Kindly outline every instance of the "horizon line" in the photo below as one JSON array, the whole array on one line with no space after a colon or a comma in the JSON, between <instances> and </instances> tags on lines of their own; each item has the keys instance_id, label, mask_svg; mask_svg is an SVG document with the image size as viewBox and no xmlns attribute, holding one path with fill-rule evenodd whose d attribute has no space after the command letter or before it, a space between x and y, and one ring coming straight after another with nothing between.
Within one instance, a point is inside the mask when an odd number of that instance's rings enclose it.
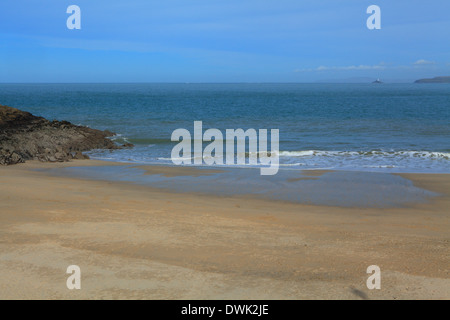
<instances>
[{"instance_id":1,"label":"horizon line","mask_svg":"<svg viewBox=\"0 0 450 320\"><path fill-rule=\"evenodd\" d=\"M259 82L255 82L251 81L247 82L234 82L230 81L216 82L210 81L212 82L200 81L185 82L177 81L179 82L161 81L138 81L110 82L104 82L100 81L90 82L48 82L44 81L28 82L4 82L0 81L0 85L15 84L372 84L370 80L366 82L362 81L333 81L320 80L312 82L292 82L294 81L276 82L267 81ZM385 80L382 84L408 84L415 83L416 80L402 81L393 81ZM424 79L429 79L427 78L421 78Z\"/></svg>"}]
</instances>

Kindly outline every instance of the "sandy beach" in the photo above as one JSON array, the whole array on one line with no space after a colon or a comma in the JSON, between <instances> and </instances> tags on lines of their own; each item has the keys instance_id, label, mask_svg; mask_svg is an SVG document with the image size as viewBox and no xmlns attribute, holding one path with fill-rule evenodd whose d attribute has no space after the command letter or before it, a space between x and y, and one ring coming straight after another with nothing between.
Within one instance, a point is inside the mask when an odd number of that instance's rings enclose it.
<instances>
[{"instance_id":1,"label":"sandy beach","mask_svg":"<svg viewBox=\"0 0 450 320\"><path fill-rule=\"evenodd\" d=\"M356 1L145 1L81 1L74 3L17 0L0 2L0 59L0 300L148 300L151 314L209 318L252 316L282 319L305 315L300 300L450 300L450 1L382 1L375 3Z\"/></svg>"},{"instance_id":2,"label":"sandy beach","mask_svg":"<svg viewBox=\"0 0 450 320\"><path fill-rule=\"evenodd\" d=\"M0 299L450 299L449 265L450 213L450 174L404 174L400 176L412 181L415 186L441 194L425 203L395 208L350 208L292 203L285 201L272 201L245 196L218 196L171 192L124 182L99 181L52 175L34 169L73 166L113 166L117 164L91 160L80 160L59 164L33 162L0 168ZM82 290L68 290L66 268L70 265L79 265L82 273ZM165 176L190 175L196 179L195 169L163 168L147 168L147 175L160 174ZM371 265L379 265L382 281L380 290L368 290L366 268ZM308 172L310 178L324 173Z\"/></svg>"}]
</instances>

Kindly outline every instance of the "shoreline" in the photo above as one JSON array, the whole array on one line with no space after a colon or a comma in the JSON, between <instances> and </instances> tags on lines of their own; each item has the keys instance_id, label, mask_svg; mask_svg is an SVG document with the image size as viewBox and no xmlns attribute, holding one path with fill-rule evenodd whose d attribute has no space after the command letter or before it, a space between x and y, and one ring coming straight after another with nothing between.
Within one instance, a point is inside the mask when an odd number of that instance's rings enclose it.
<instances>
[{"instance_id":1,"label":"shoreline","mask_svg":"<svg viewBox=\"0 0 450 320\"><path fill-rule=\"evenodd\" d=\"M157 165L114 162L105 162L94 160L90 166L88 163L81 166L68 164L56 166L45 166L46 170L38 164L33 164L36 168L50 175L121 183L146 186L160 191L189 194L193 196L200 195L221 197L225 196L246 197L254 199L326 206L331 207L354 207L363 208L377 207L382 208L413 207L418 204L430 202L433 198L442 196L449 188L435 188L431 182L431 188L421 187L424 183L412 182L418 177L423 180L434 175L412 173L404 174L379 172L332 170L281 170L277 175L270 177L263 177L257 172L260 168L246 167L184 166L157 164ZM436 174L440 176L450 176L445 174Z\"/></svg>"},{"instance_id":2,"label":"shoreline","mask_svg":"<svg viewBox=\"0 0 450 320\"><path fill-rule=\"evenodd\" d=\"M312 299L449 299L448 256L450 197L450 174L401 174L415 185L442 194L428 202L404 208L347 208L293 203L252 198L247 196L218 196L171 192L134 184L49 175L33 169L61 167L119 166L124 164L92 160L82 160L66 163L47 163L31 162L9 167L0 167L0 269L0 298L28 299ZM65 287L67 265L78 264L82 271L82 290L70 291ZM382 290L368 290L364 284L367 279L366 268L374 264L380 266L382 274ZM165 168L164 174L176 176L179 172Z\"/></svg>"}]
</instances>

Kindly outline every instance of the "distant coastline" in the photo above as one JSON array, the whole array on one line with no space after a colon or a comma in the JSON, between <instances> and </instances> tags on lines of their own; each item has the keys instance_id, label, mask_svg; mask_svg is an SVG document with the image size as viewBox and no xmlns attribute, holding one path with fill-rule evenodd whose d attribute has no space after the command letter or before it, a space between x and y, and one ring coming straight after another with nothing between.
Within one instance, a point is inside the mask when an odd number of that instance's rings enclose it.
<instances>
[{"instance_id":1,"label":"distant coastline","mask_svg":"<svg viewBox=\"0 0 450 320\"><path fill-rule=\"evenodd\" d=\"M442 76L440 77L428 78L416 80L415 83L450 83L450 76Z\"/></svg>"}]
</instances>

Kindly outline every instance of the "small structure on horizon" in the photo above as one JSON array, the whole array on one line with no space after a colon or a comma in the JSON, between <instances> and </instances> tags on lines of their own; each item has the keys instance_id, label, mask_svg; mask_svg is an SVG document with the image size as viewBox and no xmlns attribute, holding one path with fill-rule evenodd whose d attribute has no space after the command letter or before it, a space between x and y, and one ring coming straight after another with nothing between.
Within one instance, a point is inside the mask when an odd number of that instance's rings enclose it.
<instances>
[{"instance_id":1,"label":"small structure on horizon","mask_svg":"<svg viewBox=\"0 0 450 320\"><path fill-rule=\"evenodd\" d=\"M383 83L379 78L373 82L371 82L375 84L379 84Z\"/></svg>"}]
</instances>

